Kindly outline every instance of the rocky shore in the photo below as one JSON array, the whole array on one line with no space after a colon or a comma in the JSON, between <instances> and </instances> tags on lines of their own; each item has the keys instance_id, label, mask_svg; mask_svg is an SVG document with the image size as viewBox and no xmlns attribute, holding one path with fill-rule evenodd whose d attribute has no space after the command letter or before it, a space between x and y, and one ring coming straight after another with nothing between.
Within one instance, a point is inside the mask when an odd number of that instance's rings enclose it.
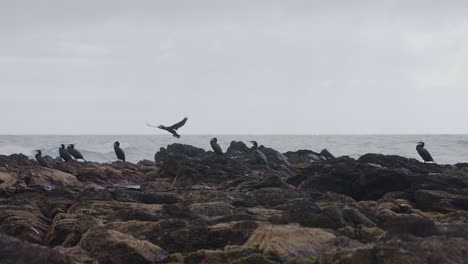
<instances>
[{"instance_id":1,"label":"rocky shore","mask_svg":"<svg viewBox=\"0 0 468 264\"><path fill-rule=\"evenodd\" d=\"M270 162L270 168L256 163L251 150L241 142L232 142L224 157L187 145L174 144L160 150L152 161L146 160L137 164L118 162L107 164L88 162L54 162L50 168L40 167L36 162L23 155L0 156L0 263L230 263L234 264L313 263L412 263L468 263L468 164L445 165L425 164L413 159L375 154L367 154L356 160L348 157L330 157L328 152L317 153L306 150L281 154L272 149L260 147Z\"/></svg>"}]
</instances>

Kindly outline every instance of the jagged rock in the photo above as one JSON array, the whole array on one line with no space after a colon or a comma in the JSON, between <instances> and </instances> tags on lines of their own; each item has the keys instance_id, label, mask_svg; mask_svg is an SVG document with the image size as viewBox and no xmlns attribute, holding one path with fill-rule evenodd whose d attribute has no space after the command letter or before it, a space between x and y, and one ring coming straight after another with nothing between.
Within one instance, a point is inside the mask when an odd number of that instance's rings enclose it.
<instances>
[{"instance_id":1,"label":"jagged rock","mask_svg":"<svg viewBox=\"0 0 468 264\"><path fill-rule=\"evenodd\" d=\"M288 215L288 222L298 223L303 226L308 227L312 227L331 228L336 229L343 226L346 223L341 212L338 208L331 206L321 208L310 200L307 199L303 200L298 200L294 201L288 205L289 210Z\"/></svg>"},{"instance_id":2,"label":"jagged rock","mask_svg":"<svg viewBox=\"0 0 468 264\"><path fill-rule=\"evenodd\" d=\"M462 260L465 253L468 219L468 167L463 164L453 166L428 164L400 157L371 154L365 155L358 160L346 157L324 159L325 151L318 155L320 161L311 163L306 151L301 155L289 153L290 166L275 150L261 146L272 161L272 167L258 166L253 162L252 150L241 142L233 142L225 155L221 157L198 149L178 144L170 146L159 155L161 162L144 161L137 164L118 162L103 164L91 162L51 162L53 169L41 168L36 162L21 155L0 156L0 231L19 239L18 251L31 250L23 255L54 264L58 256L60 263L152 262L171 263L284 263L375 263L379 261L401 261L449 263ZM316 248L310 235L313 228L326 228L325 233L343 236ZM25 262L26 258L8 253L1 259L3 252L10 252L0 238L0 260Z\"/></svg>"},{"instance_id":3,"label":"jagged rock","mask_svg":"<svg viewBox=\"0 0 468 264\"><path fill-rule=\"evenodd\" d=\"M363 214L357 210L353 208L344 208L342 211L343 216L346 222L347 222L354 225L363 225L368 227L372 227L376 225Z\"/></svg>"},{"instance_id":4,"label":"jagged rock","mask_svg":"<svg viewBox=\"0 0 468 264\"><path fill-rule=\"evenodd\" d=\"M247 147L245 143L240 141L232 141L226 152L226 154L232 156L236 156L244 154L249 154L251 153L251 149L248 147Z\"/></svg>"},{"instance_id":5,"label":"jagged rock","mask_svg":"<svg viewBox=\"0 0 468 264\"><path fill-rule=\"evenodd\" d=\"M386 228L387 234L392 235L398 234L399 235L412 235L420 237L425 237L434 235L438 233L438 229L433 221L429 219L417 216L409 216L403 215L405 216L400 216L389 221Z\"/></svg>"},{"instance_id":6,"label":"jagged rock","mask_svg":"<svg viewBox=\"0 0 468 264\"><path fill-rule=\"evenodd\" d=\"M322 264L335 263L391 263L414 264L437 263L463 263L468 261L468 243L467 239L440 237L433 236L428 238L415 238L407 241L403 241L397 238L385 242L364 244L342 237L331 240L323 246L318 258L318 262Z\"/></svg>"},{"instance_id":7,"label":"jagged rock","mask_svg":"<svg viewBox=\"0 0 468 264\"><path fill-rule=\"evenodd\" d=\"M362 156L358 159L358 162L363 163L379 164L384 167L397 168L404 168L416 173L420 173L439 172L441 171L441 167L437 164L423 163L415 159L407 158L394 155L386 155L369 153Z\"/></svg>"},{"instance_id":8,"label":"jagged rock","mask_svg":"<svg viewBox=\"0 0 468 264\"><path fill-rule=\"evenodd\" d=\"M26 155L20 154L13 154L8 156L2 155L0 155L0 167L15 168L28 166L32 166L36 164L38 164L37 163L29 159Z\"/></svg>"},{"instance_id":9,"label":"jagged rock","mask_svg":"<svg viewBox=\"0 0 468 264\"><path fill-rule=\"evenodd\" d=\"M159 247L145 240L139 240L129 235L121 233L117 231L104 228L93 228L84 234L80 242L80 246L88 251L101 263L157 263L167 258L169 254Z\"/></svg>"},{"instance_id":10,"label":"jagged rock","mask_svg":"<svg viewBox=\"0 0 468 264\"><path fill-rule=\"evenodd\" d=\"M427 210L441 211L445 211L449 212L454 211L458 209L468 210L468 196L456 195L448 193L444 191L436 190L419 190L414 193L414 199L416 200L416 204L422 209Z\"/></svg>"},{"instance_id":11,"label":"jagged rock","mask_svg":"<svg viewBox=\"0 0 468 264\"><path fill-rule=\"evenodd\" d=\"M324 243L336 237L333 234L320 229L312 228L306 228L295 225L263 225L257 228L249 239L242 247L258 249L262 252L263 257L271 261L274 261L282 263L289 260L292 261L302 261L307 260L312 256L318 255Z\"/></svg>"},{"instance_id":12,"label":"jagged rock","mask_svg":"<svg viewBox=\"0 0 468 264\"><path fill-rule=\"evenodd\" d=\"M293 152L291 151L284 153L290 163L295 164L308 163L317 161L321 161L325 160L322 158L321 154L310 150L300 150Z\"/></svg>"},{"instance_id":13,"label":"jagged rock","mask_svg":"<svg viewBox=\"0 0 468 264\"><path fill-rule=\"evenodd\" d=\"M188 145L175 143L167 146L167 148L161 148L159 152L156 153L154 157L156 164L164 162L171 159L174 160L185 160L190 159L204 155L206 153L203 149L195 147Z\"/></svg>"},{"instance_id":14,"label":"jagged rock","mask_svg":"<svg viewBox=\"0 0 468 264\"><path fill-rule=\"evenodd\" d=\"M50 246L54 246L61 245L65 247L72 247L77 245L81 239L82 235L94 226L98 226L102 225L102 221L100 221L91 216L85 215L70 214L60 213L55 218L45 239L46 244Z\"/></svg>"},{"instance_id":15,"label":"jagged rock","mask_svg":"<svg viewBox=\"0 0 468 264\"><path fill-rule=\"evenodd\" d=\"M69 263L94 264L98 263L84 251L77 248L69 250L58 248L49 248L16 239L17 238L10 237L0 232L0 263L9 264L7 263L24 264L34 263L41 264L67 264Z\"/></svg>"}]
</instances>

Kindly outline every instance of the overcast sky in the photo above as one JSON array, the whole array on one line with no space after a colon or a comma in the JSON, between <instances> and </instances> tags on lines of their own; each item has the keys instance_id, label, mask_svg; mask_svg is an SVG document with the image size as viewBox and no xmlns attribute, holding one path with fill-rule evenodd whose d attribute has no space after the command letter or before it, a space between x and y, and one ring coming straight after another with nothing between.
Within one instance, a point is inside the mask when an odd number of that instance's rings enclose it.
<instances>
[{"instance_id":1,"label":"overcast sky","mask_svg":"<svg viewBox=\"0 0 468 264\"><path fill-rule=\"evenodd\" d=\"M52 0L0 0L0 134L141 134L164 133L145 126L145 121L157 124L173 124L188 115L189 121L180 132L187 134L254 134L468 133L468 0L337 1L309 0L297 1L213 0L209 1L191 0L182 1Z\"/></svg>"}]
</instances>

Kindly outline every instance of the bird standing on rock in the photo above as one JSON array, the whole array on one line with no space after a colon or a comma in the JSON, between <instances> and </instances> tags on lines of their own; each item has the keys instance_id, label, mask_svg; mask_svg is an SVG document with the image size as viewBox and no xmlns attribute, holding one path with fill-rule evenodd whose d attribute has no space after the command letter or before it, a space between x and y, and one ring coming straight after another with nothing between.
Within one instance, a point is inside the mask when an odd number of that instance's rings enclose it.
<instances>
[{"instance_id":1,"label":"bird standing on rock","mask_svg":"<svg viewBox=\"0 0 468 264\"><path fill-rule=\"evenodd\" d=\"M210 144L214 152L218 155L223 155L223 152L221 148L217 142L217 138L213 138L210 140Z\"/></svg>"},{"instance_id":2,"label":"bird standing on rock","mask_svg":"<svg viewBox=\"0 0 468 264\"><path fill-rule=\"evenodd\" d=\"M74 148L74 144L69 144L67 148L67 150L75 159L76 160L81 159L85 161L85 160L82 154L78 150Z\"/></svg>"},{"instance_id":3,"label":"bird standing on rock","mask_svg":"<svg viewBox=\"0 0 468 264\"><path fill-rule=\"evenodd\" d=\"M425 144L424 142L419 142L416 148L417 151L424 161L424 163L429 162L434 162L434 161L431 155L428 150L424 148Z\"/></svg>"},{"instance_id":4,"label":"bird standing on rock","mask_svg":"<svg viewBox=\"0 0 468 264\"><path fill-rule=\"evenodd\" d=\"M117 141L115 143L114 141L114 145L113 143L115 153L118 159L119 160L123 160L121 161L125 162L125 155L124 151L120 148L120 143L121 142Z\"/></svg>"},{"instance_id":5,"label":"bird standing on rock","mask_svg":"<svg viewBox=\"0 0 468 264\"><path fill-rule=\"evenodd\" d=\"M42 156L42 154L41 150L36 150L37 154L35 156L36 159L39 164L44 167L49 167L48 163L45 160Z\"/></svg>"},{"instance_id":6,"label":"bird standing on rock","mask_svg":"<svg viewBox=\"0 0 468 264\"><path fill-rule=\"evenodd\" d=\"M61 144L61 147L59 149L59 154L62 159L66 162L72 161L73 159L71 155L67 150L68 149L66 149L64 144Z\"/></svg>"},{"instance_id":7,"label":"bird standing on rock","mask_svg":"<svg viewBox=\"0 0 468 264\"><path fill-rule=\"evenodd\" d=\"M268 168L269 166L269 164L266 155L259 149L258 148L258 143L255 141L249 141L253 144L253 148L252 146L253 153L257 162L265 164Z\"/></svg>"},{"instance_id":8,"label":"bird standing on rock","mask_svg":"<svg viewBox=\"0 0 468 264\"><path fill-rule=\"evenodd\" d=\"M146 122L147 126L157 128L168 131L169 132L175 137L178 138L180 138L180 136L181 135L177 134L177 130L183 126L184 126L188 119L186 116L183 120L171 126L167 127L163 125L155 126L148 123L147 124Z\"/></svg>"}]
</instances>

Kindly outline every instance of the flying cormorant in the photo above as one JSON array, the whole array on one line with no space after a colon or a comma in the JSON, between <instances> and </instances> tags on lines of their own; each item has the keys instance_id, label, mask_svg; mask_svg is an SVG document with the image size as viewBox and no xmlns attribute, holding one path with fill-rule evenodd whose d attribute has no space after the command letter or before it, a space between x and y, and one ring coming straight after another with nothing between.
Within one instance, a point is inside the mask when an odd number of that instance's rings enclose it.
<instances>
[{"instance_id":1,"label":"flying cormorant","mask_svg":"<svg viewBox=\"0 0 468 264\"><path fill-rule=\"evenodd\" d=\"M39 164L44 167L49 167L48 163L45 160L41 155L42 155L42 154L41 150L36 150L37 154L35 156L36 159Z\"/></svg>"},{"instance_id":2,"label":"flying cormorant","mask_svg":"<svg viewBox=\"0 0 468 264\"><path fill-rule=\"evenodd\" d=\"M72 161L73 159L72 157L65 147L64 143L63 145L62 143L61 146L59 149L59 154L62 159L67 162Z\"/></svg>"},{"instance_id":3,"label":"flying cormorant","mask_svg":"<svg viewBox=\"0 0 468 264\"><path fill-rule=\"evenodd\" d=\"M425 163L428 162L434 162L434 161L431 155L428 151L428 150L423 147L425 146L424 142L419 142L417 146L416 145L416 149L420 156L421 156Z\"/></svg>"},{"instance_id":4,"label":"flying cormorant","mask_svg":"<svg viewBox=\"0 0 468 264\"><path fill-rule=\"evenodd\" d=\"M117 140L115 143L114 141L114 145L113 143L115 153L118 159L119 160L123 160L121 161L125 162L125 155L124 151L120 148L120 144Z\"/></svg>"},{"instance_id":5,"label":"flying cormorant","mask_svg":"<svg viewBox=\"0 0 468 264\"><path fill-rule=\"evenodd\" d=\"M223 155L223 152L221 148L217 142L217 138L213 138L210 140L210 144L214 152L218 155Z\"/></svg>"},{"instance_id":6,"label":"flying cormorant","mask_svg":"<svg viewBox=\"0 0 468 264\"><path fill-rule=\"evenodd\" d=\"M81 159L85 161L85 160L82 154L78 150L74 148L74 144L69 144L67 148L67 150L75 159L76 160Z\"/></svg>"},{"instance_id":7,"label":"flying cormorant","mask_svg":"<svg viewBox=\"0 0 468 264\"><path fill-rule=\"evenodd\" d=\"M188 119L186 116L183 120L171 126L167 127L163 125L155 126L148 123L146 123L148 126L165 130L171 133L174 137L179 138L180 138L180 135L176 132L180 127L184 126L186 122Z\"/></svg>"},{"instance_id":8,"label":"flying cormorant","mask_svg":"<svg viewBox=\"0 0 468 264\"><path fill-rule=\"evenodd\" d=\"M249 141L253 144L252 151L253 149L253 153L257 162L264 164L268 167L269 167L269 164L266 155L259 149L258 148L258 143L255 141Z\"/></svg>"}]
</instances>

